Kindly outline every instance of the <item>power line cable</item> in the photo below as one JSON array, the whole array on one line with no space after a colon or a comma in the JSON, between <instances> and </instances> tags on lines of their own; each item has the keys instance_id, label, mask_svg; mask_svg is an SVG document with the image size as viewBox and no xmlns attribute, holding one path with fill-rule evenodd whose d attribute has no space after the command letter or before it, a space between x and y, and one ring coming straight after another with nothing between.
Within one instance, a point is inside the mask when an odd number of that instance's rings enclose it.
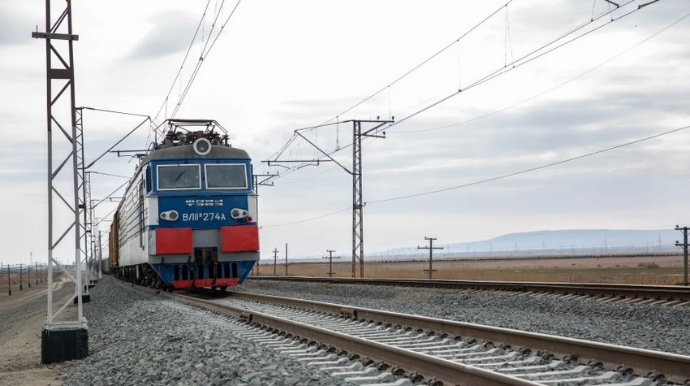
<instances>
[{"instance_id":1,"label":"power line cable","mask_svg":"<svg viewBox=\"0 0 690 386\"><path fill-rule=\"evenodd\" d=\"M494 11L459 37L408 71L390 83L342 112L334 117L324 122L322 125L328 123L349 112L394 85L406 77L425 65L457 43L490 19L504 8L507 8L508 6L513 0L511 0L506 3Z\"/></svg>"},{"instance_id":2,"label":"power line cable","mask_svg":"<svg viewBox=\"0 0 690 386\"><path fill-rule=\"evenodd\" d=\"M334 120L338 121L340 116L347 113L364 103L370 100L377 95L387 89L390 94L390 87L394 85L417 70L425 65L457 43L491 18L503 9L507 7L513 0L511 0L498 8L459 37L430 56L396 79L372 94L348 108L339 114L319 125L305 128L298 130L311 130L320 128L328 124ZM282 155L290 144L298 137L295 133L283 147L274 154L271 158L275 157L276 159Z\"/></svg>"},{"instance_id":3,"label":"power line cable","mask_svg":"<svg viewBox=\"0 0 690 386\"><path fill-rule=\"evenodd\" d=\"M212 35L221 12L225 4L225 0L223 0L220 7L217 11L209 32L208 38L205 43L201 50L200 56L187 84L184 91L180 95L174 111L173 110L172 117L175 116L188 92L199 71L205 57L207 53L207 48L211 40L211 35ZM202 37L202 43L203 41L203 35Z\"/></svg>"},{"instance_id":4,"label":"power line cable","mask_svg":"<svg viewBox=\"0 0 690 386\"><path fill-rule=\"evenodd\" d=\"M410 114L380 130L386 130L398 125L447 101L463 92L478 86L531 62L541 57L596 31L640 10L641 6L615 19L613 17L608 21L603 24L548 49L547 48L566 38L570 35L591 24L607 14L607 12L590 21L586 22L554 40L536 49L514 61L507 66L502 67L483 77L463 89L460 89L421 109L411 114ZM631 0L626 3L621 5L622 6L629 4L635 0Z\"/></svg>"},{"instance_id":5,"label":"power line cable","mask_svg":"<svg viewBox=\"0 0 690 386\"><path fill-rule=\"evenodd\" d=\"M316 220L332 216L343 212L352 209L351 207L347 207L340 210L327 214L312 218L305 219L293 222L279 224L267 225L262 225L261 228L276 227L299 224Z\"/></svg>"},{"instance_id":6,"label":"power line cable","mask_svg":"<svg viewBox=\"0 0 690 386\"><path fill-rule=\"evenodd\" d=\"M672 27L688 17L690 14L686 14L686 15L658 31L652 35L636 44L628 49L581 74L571 79L553 87L541 93L522 101L504 108L475 118L451 125L444 126L436 128L421 130L398 132L398 134L403 134L421 132L436 130L460 125L471 122L491 116L507 110L516 106L527 102L541 96L592 72L634 49ZM338 151L352 146L352 142L329 154L331 155ZM299 169L294 168L282 174L283 176L287 175Z\"/></svg>"},{"instance_id":7,"label":"power line cable","mask_svg":"<svg viewBox=\"0 0 690 386\"><path fill-rule=\"evenodd\" d=\"M96 204L92 206L92 209L94 209L99 205L109 199L116 193L120 190L125 187L129 184L129 181L127 181L115 189L109 194L105 197L97 202ZM107 217L108 215L104 216Z\"/></svg>"},{"instance_id":8,"label":"power line cable","mask_svg":"<svg viewBox=\"0 0 690 386\"><path fill-rule=\"evenodd\" d=\"M626 54L662 33L669 29L690 16L690 13L689 13L667 26L627 49L582 73L547 90L516 103L492 112L457 123L433 128L417 130L401 131L393 132L396 134L403 134L425 132L439 130L462 125L495 115L535 99L549 93L590 73L600 68Z\"/></svg>"},{"instance_id":9,"label":"power line cable","mask_svg":"<svg viewBox=\"0 0 690 386\"><path fill-rule=\"evenodd\" d=\"M238 0L231 12L229 16L228 16L213 40L207 50L204 51L200 57L194 70L186 86L184 91L180 97L172 114L171 117L175 117L186 97L193 84L204 61L207 58L218 39L220 35L223 31L225 27L235 13L238 7L242 0ZM222 8L222 4L217 14L219 15ZM208 40L207 43L208 46Z\"/></svg>"},{"instance_id":10,"label":"power line cable","mask_svg":"<svg viewBox=\"0 0 690 386\"><path fill-rule=\"evenodd\" d=\"M188 48L178 71L170 87L168 92L161 105L153 120L153 121L157 121L158 118L163 109L167 104L170 96L173 90L176 83L180 76L190 52L196 40L196 38L205 18L208 8L210 4L211 0L208 0L196 29L193 37Z\"/></svg>"},{"instance_id":11,"label":"power line cable","mask_svg":"<svg viewBox=\"0 0 690 386\"><path fill-rule=\"evenodd\" d=\"M376 203L380 203L428 195L478 185L524 174L540 170L578 160L636 144L688 129L690 126L685 126L679 128L628 142L574 157L531 168L481 180L456 186L445 188L414 194L390 198L368 201L367 204Z\"/></svg>"},{"instance_id":12,"label":"power line cable","mask_svg":"<svg viewBox=\"0 0 690 386\"><path fill-rule=\"evenodd\" d=\"M116 207L104 216L98 218L100 218L102 219L94 224L97 226L103 221L107 218L114 214L114 213L118 208L118 206L116 206Z\"/></svg>"},{"instance_id":13,"label":"power line cable","mask_svg":"<svg viewBox=\"0 0 690 386\"><path fill-rule=\"evenodd\" d=\"M628 5L637 0L629 0L618 7L603 13L575 27L566 33L523 56L512 62L507 66L502 67L496 70L471 84L464 89L460 89L417 111L383 128L378 129L375 133L386 130L414 117L456 96L460 93L471 89L521 66L531 62L551 52L598 30L639 10L650 3L645 4L615 19L611 18L611 20L597 27L547 50L546 49L585 27L597 21L608 14L612 14L615 10ZM412 71L424 64L460 40L467 33L416 67ZM296 131L309 130L330 125L329 122L343 114L342 113L323 124L311 127L296 130ZM279 157L291 143L297 135L293 135L289 142L278 153ZM348 111L386 89L385 87L348 110ZM509 4L510 2L500 8L480 23L484 23L489 18ZM295 166L290 171L283 173L283 177L299 167ZM339 149L329 154L330 156L340 150Z\"/></svg>"},{"instance_id":14,"label":"power line cable","mask_svg":"<svg viewBox=\"0 0 690 386\"><path fill-rule=\"evenodd\" d=\"M690 128L690 125L654 135L617 145L586 154L531 168L507 174L456 186L404 196L368 201L364 204L373 204L400 200L439 193L447 191L459 189L508 178L540 170L578 160L639 143L671 134ZM327 214L294 222L271 225L265 225L261 227L274 227L292 225L313 221L331 216L352 209L349 207Z\"/></svg>"}]
</instances>

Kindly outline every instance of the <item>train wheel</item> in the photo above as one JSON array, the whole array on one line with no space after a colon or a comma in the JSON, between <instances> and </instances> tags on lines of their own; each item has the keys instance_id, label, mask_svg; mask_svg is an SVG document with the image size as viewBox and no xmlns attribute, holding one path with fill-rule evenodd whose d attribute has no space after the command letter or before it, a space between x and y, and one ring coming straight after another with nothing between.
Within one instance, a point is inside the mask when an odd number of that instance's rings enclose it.
<instances>
[{"instance_id":1,"label":"train wheel","mask_svg":"<svg viewBox=\"0 0 690 386\"><path fill-rule=\"evenodd\" d=\"M221 292L225 292L227 290L228 286L221 286L220 289Z\"/></svg>"}]
</instances>

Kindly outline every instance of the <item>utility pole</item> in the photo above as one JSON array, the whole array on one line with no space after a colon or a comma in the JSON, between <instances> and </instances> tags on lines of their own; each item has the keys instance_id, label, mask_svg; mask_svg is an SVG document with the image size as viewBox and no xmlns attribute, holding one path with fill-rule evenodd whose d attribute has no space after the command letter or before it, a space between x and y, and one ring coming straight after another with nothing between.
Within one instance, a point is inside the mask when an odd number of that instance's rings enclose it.
<instances>
[{"instance_id":1,"label":"utility pole","mask_svg":"<svg viewBox=\"0 0 690 386\"><path fill-rule=\"evenodd\" d=\"M285 246L285 276L288 276L288 243L286 243Z\"/></svg>"},{"instance_id":2,"label":"utility pole","mask_svg":"<svg viewBox=\"0 0 690 386\"><path fill-rule=\"evenodd\" d=\"M385 132L379 135L379 131L383 126L394 122L393 120L380 120L378 116L376 120L350 120L336 123L338 124L352 122L353 126L353 160L352 171L334 159L329 152L324 151L313 142L303 135L301 131L314 129L314 127L303 129L295 130L295 133L319 151L326 159L321 158L309 160L277 160L279 159L264 161L271 167L271 163L278 164L282 162L291 163L301 163L305 164L314 163L318 165L322 162L334 162L341 168L351 175L353 179L352 198L352 278L357 277L358 266L360 277L364 277L364 243L363 220L363 211L364 205L363 201L362 178L362 148L361 143L363 137L376 138L385 138ZM367 124L372 124L375 126L362 132L362 123Z\"/></svg>"},{"instance_id":3,"label":"utility pole","mask_svg":"<svg viewBox=\"0 0 690 386\"><path fill-rule=\"evenodd\" d=\"M82 300L81 249L80 244L82 227L79 210L85 209L80 201L80 176L79 161L81 153L79 148L81 137L78 132L77 113L75 102L75 79L73 45L79 38L73 31L71 0L60 2L65 8L51 7L52 0L45 0L45 32L33 32L31 37L45 39L47 89L46 93L47 121L47 170L48 260L47 320L42 332L41 363L46 364L85 358L88 354L88 334L87 321L83 314ZM67 320L56 324L55 319L71 300L53 314L53 269L54 264L77 285L75 290L77 309L76 320ZM76 272L74 276L61 265L54 257L54 250L65 245L66 236L71 233L74 237L75 264ZM58 18L51 14L51 9L58 10ZM55 202L65 204L59 209L55 207ZM66 209L69 215L57 216Z\"/></svg>"},{"instance_id":4,"label":"utility pole","mask_svg":"<svg viewBox=\"0 0 690 386\"><path fill-rule=\"evenodd\" d=\"M676 241L675 246L682 246L684 251L684 278L683 285L688 287L688 231L689 227L680 227L676 224L675 230L679 230L683 232L683 242L682 244Z\"/></svg>"},{"instance_id":5,"label":"utility pole","mask_svg":"<svg viewBox=\"0 0 690 386\"><path fill-rule=\"evenodd\" d=\"M362 174L362 147L361 143L363 137L378 138L385 138L385 131L382 136L378 134L378 129L386 124L392 123L394 121L379 121L377 116L377 120L371 121L353 120L353 164L352 171L353 183L352 242L352 278L356 277L357 266L359 264L360 278L364 278L364 242L363 219L363 210L364 206L363 199ZM363 132L361 128L362 123L374 123L376 126Z\"/></svg>"},{"instance_id":6,"label":"utility pole","mask_svg":"<svg viewBox=\"0 0 690 386\"><path fill-rule=\"evenodd\" d=\"M335 274L334 273L332 269L332 262L333 258L339 259L341 257L334 257L333 254L336 251L334 250L327 250L327 251L329 254L329 256L322 257L324 258L328 258L329 260L329 270L327 273L328 276L331 277Z\"/></svg>"},{"instance_id":7,"label":"utility pole","mask_svg":"<svg viewBox=\"0 0 690 386\"><path fill-rule=\"evenodd\" d=\"M436 270L433 270L433 250L440 250L444 248L442 247L433 247L433 242L438 239L436 238L425 237L424 239L429 241L430 246L426 247L422 247L418 246L417 249L425 249L429 250L429 268L428 270L424 270L424 273L428 271L430 281L433 277L433 272Z\"/></svg>"},{"instance_id":8,"label":"utility pole","mask_svg":"<svg viewBox=\"0 0 690 386\"><path fill-rule=\"evenodd\" d=\"M277 255L279 251L276 247L273 252L274 252L274 276L278 275L277 274Z\"/></svg>"},{"instance_id":9,"label":"utility pole","mask_svg":"<svg viewBox=\"0 0 690 386\"><path fill-rule=\"evenodd\" d=\"M78 151L77 152L78 177L79 204L78 206L83 216L81 226L80 256L82 260L78 266L80 268L83 263L85 268L84 287L83 302L90 302L90 290L93 278L91 273L92 265L90 260L93 252L90 248L90 244L89 240L91 233L91 224L92 226L90 204L92 204L90 197L90 173L86 171L86 167L84 155L83 111L83 108L77 108L76 113L77 120L76 123L77 135L76 139Z\"/></svg>"},{"instance_id":10,"label":"utility pole","mask_svg":"<svg viewBox=\"0 0 690 386\"><path fill-rule=\"evenodd\" d=\"M98 236L98 249L99 253L98 254L99 266L98 271L99 269L99 279L103 278L102 277L102 263L103 265L102 258L102 247L101 232L99 229Z\"/></svg>"}]
</instances>

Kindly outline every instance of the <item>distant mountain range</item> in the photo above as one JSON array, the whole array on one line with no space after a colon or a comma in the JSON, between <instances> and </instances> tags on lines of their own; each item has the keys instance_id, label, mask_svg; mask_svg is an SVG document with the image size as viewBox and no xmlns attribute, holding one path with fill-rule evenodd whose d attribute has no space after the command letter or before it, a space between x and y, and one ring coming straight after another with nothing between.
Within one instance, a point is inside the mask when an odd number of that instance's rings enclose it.
<instances>
[{"instance_id":1,"label":"distant mountain range","mask_svg":"<svg viewBox=\"0 0 690 386\"><path fill-rule=\"evenodd\" d=\"M618 253L627 251L634 252L679 252L680 248L675 246L675 242L682 239L682 233L673 229L665 230L619 230L597 229L582 229L578 230L549 230L508 234L491 239L472 242L445 244L438 241L434 244L443 248L443 250L434 251L434 255L445 256L452 255L521 254L568 254L591 253ZM401 257L428 253L427 251L419 250L415 247L403 248L377 253L368 253L372 257Z\"/></svg>"}]
</instances>

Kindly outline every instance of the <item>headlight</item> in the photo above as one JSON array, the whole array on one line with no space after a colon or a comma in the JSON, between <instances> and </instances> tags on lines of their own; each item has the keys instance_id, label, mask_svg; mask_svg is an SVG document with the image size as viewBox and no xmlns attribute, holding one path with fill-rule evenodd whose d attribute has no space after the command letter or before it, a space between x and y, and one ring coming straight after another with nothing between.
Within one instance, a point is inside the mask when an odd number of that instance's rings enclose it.
<instances>
[{"instance_id":1,"label":"headlight","mask_svg":"<svg viewBox=\"0 0 690 386\"><path fill-rule=\"evenodd\" d=\"M247 210L237 208L233 208L230 212L230 214L231 218L236 219L246 218L249 214Z\"/></svg>"},{"instance_id":2,"label":"headlight","mask_svg":"<svg viewBox=\"0 0 690 386\"><path fill-rule=\"evenodd\" d=\"M160 212L160 217L162 220L173 221L178 220L179 216L178 212L174 210L169 210L171 211Z\"/></svg>"}]
</instances>

